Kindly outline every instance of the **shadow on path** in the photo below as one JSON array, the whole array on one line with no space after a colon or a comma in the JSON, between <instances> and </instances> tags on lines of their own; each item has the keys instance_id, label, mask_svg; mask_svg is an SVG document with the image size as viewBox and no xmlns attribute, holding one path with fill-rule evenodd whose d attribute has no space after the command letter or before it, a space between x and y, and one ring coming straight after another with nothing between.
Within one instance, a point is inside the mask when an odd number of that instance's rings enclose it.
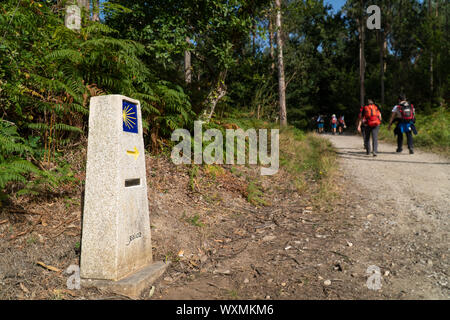
<instances>
[{"instance_id":1,"label":"shadow on path","mask_svg":"<svg viewBox=\"0 0 450 320\"><path fill-rule=\"evenodd\" d=\"M347 151L349 152L336 152L337 155L342 158L362 160L369 161L385 162L396 163L406 163L417 164L440 165L450 165L450 162L428 162L416 161L398 160L394 160L380 159L379 157L383 155L384 154L397 154L394 152L379 152L378 154L378 158L372 156L372 154L368 155L367 156L365 151L361 152ZM342 148L337 148L340 149L344 149Z\"/></svg>"}]
</instances>

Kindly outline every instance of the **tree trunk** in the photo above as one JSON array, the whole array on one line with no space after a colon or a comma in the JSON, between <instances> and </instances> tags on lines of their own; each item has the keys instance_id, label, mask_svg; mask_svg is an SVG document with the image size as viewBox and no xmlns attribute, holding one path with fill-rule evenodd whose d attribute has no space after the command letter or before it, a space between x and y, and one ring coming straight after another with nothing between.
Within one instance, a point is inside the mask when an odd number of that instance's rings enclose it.
<instances>
[{"instance_id":1,"label":"tree trunk","mask_svg":"<svg viewBox=\"0 0 450 320\"><path fill-rule=\"evenodd\" d=\"M186 84L190 84L192 81L192 70L191 57L191 53L189 50L185 50L184 58L185 76L185 80ZM190 37L186 37L186 41L189 45L190 41Z\"/></svg>"},{"instance_id":2,"label":"tree trunk","mask_svg":"<svg viewBox=\"0 0 450 320\"><path fill-rule=\"evenodd\" d=\"M384 12L384 21L383 25L384 25L381 35L382 44L382 48L379 49L382 50L383 65L382 70L382 84L381 82L382 88L381 87L382 94L381 98L383 106L385 103L385 75L387 72L387 68L388 46L388 38L391 31L391 21L393 13L392 12L392 5L390 0L387 1L383 0L384 8L382 9Z\"/></svg>"},{"instance_id":3,"label":"tree trunk","mask_svg":"<svg viewBox=\"0 0 450 320\"><path fill-rule=\"evenodd\" d=\"M365 65L364 44L364 32L365 28L364 23L364 12L363 14L364 9L363 0L360 0L360 10L359 25L358 29L359 29L360 57L360 102L361 106L364 106L365 102L365 88L364 84L365 80Z\"/></svg>"},{"instance_id":4,"label":"tree trunk","mask_svg":"<svg viewBox=\"0 0 450 320\"><path fill-rule=\"evenodd\" d=\"M441 76L442 74L438 69L437 74L437 82L436 86L438 89L438 96L442 98L440 91L442 82L441 83L442 78ZM436 3L436 18L438 25L439 23L439 0L437 0ZM440 52L439 50L437 53L437 61L440 61L441 57ZM446 24L444 24L444 26L449 26ZM442 100L441 102L441 107L442 105ZM445 16L448 17L448 14Z\"/></svg>"},{"instance_id":5,"label":"tree trunk","mask_svg":"<svg viewBox=\"0 0 450 320\"><path fill-rule=\"evenodd\" d=\"M384 54L385 36L384 31L380 30L379 33L379 47L380 53L379 51L380 59L380 75L381 95L381 105L384 106L385 102L385 90L384 75L385 69Z\"/></svg>"},{"instance_id":6,"label":"tree trunk","mask_svg":"<svg viewBox=\"0 0 450 320\"><path fill-rule=\"evenodd\" d=\"M216 107L217 103L226 95L227 91L227 87L225 83L226 76L227 74L227 70L225 70L221 72L220 71L219 78L215 87L211 90L206 99L204 103L205 107L205 111L204 111L207 121L211 119ZM210 111L207 113L209 107Z\"/></svg>"},{"instance_id":7,"label":"tree trunk","mask_svg":"<svg viewBox=\"0 0 450 320\"><path fill-rule=\"evenodd\" d=\"M58 4L62 4L66 6L66 7L72 5L76 5L80 8L81 12L87 12L89 15L90 11L90 1L88 0L67 0L65 3L64 1L58 2ZM95 0L93 1L97 1L99 0Z\"/></svg>"},{"instance_id":8,"label":"tree trunk","mask_svg":"<svg viewBox=\"0 0 450 320\"><path fill-rule=\"evenodd\" d=\"M72 5L76 5L81 9L90 9L90 5L89 0L70 0L62 1L64 0L59 0L57 3L58 6L62 6L63 5L67 6Z\"/></svg>"},{"instance_id":9,"label":"tree trunk","mask_svg":"<svg viewBox=\"0 0 450 320\"><path fill-rule=\"evenodd\" d=\"M429 70L430 74L430 102L432 102L433 98L434 87L433 70L433 58L434 60L433 54L433 50L434 49L430 48L430 66ZM428 7L430 19L431 19L432 11L432 0L428 0Z\"/></svg>"},{"instance_id":10,"label":"tree trunk","mask_svg":"<svg viewBox=\"0 0 450 320\"><path fill-rule=\"evenodd\" d=\"M387 38L388 34L386 32L384 35L383 49L384 51L384 73L388 72L387 71L387 60L386 58L388 53L387 46L388 46L387 42Z\"/></svg>"},{"instance_id":11,"label":"tree trunk","mask_svg":"<svg viewBox=\"0 0 450 320\"><path fill-rule=\"evenodd\" d=\"M272 14L269 14L269 42L270 50L271 68L272 75L273 75L275 71L274 52L274 35L272 19Z\"/></svg>"},{"instance_id":12,"label":"tree trunk","mask_svg":"<svg viewBox=\"0 0 450 320\"><path fill-rule=\"evenodd\" d=\"M252 28L252 52L254 58L256 55L256 33L257 27L256 23L255 23Z\"/></svg>"},{"instance_id":13,"label":"tree trunk","mask_svg":"<svg viewBox=\"0 0 450 320\"><path fill-rule=\"evenodd\" d=\"M278 60L278 69L279 91L279 106L280 126L286 126L287 124L286 100L285 93L286 88L285 81L283 54L282 24L281 20L282 16L281 11L281 0L275 0L276 8L277 12L276 17L276 32L277 38Z\"/></svg>"},{"instance_id":14,"label":"tree trunk","mask_svg":"<svg viewBox=\"0 0 450 320\"><path fill-rule=\"evenodd\" d=\"M100 0L93 0L92 2L93 6L92 11L92 21L100 21Z\"/></svg>"},{"instance_id":15,"label":"tree trunk","mask_svg":"<svg viewBox=\"0 0 450 320\"><path fill-rule=\"evenodd\" d=\"M88 13L90 10L90 4L89 0L78 0L76 1L78 5L81 8L79 9L86 10Z\"/></svg>"}]
</instances>

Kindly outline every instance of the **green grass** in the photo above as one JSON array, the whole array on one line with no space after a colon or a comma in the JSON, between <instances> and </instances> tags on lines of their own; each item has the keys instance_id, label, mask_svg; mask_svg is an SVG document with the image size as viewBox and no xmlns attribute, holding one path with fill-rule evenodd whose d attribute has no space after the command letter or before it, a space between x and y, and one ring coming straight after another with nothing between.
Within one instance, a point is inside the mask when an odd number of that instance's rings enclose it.
<instances>
[{"instance_id":1,"label":"green grass","mask_svg":"<svg viewBox=\"0 0 450 320\"><path fill-rule=\"evenodd\" d=\"M414 146L424 150L434 152L450 157L450 112L445 106L438 108L434 113L425 116L417 113L416 126L419 135L413 135L414 142ZM387 129L387 125L382 125L380 131L380 139L396 144L396 137L393 133L394 125L389 132Z\"/></svg>"},{"instance_id":2,"label":"green grass","mask_svg":"<svg viewBox=\"0 0 450 320\"><path fill-rule=\"evenodd\" d=\"M242 177L243 173L239 171L236 167L231 167L230 170L230 172L234 175L238 177Z\"/></svg>"},{"instance_id":3,"label":"green grass","mask_svg":"<svg viewBox=\"0 0 450 320\"><path fill-rule=\"evenodd\" d=\"M197 176L199 171L199 167L196 165L192 165L191 169L189 171L189 183L191 190L191 191L195 191L195 184L194 180Z\"/></svg>"},{"instance_id":4,"label":"green grass","mask_svg":"<svg viewBox=\"0 0 450 320\"><path fill-rule=\"evenodd\" d=\"M310 133L308 134L303 131L290 126L286 128L280 128L278 124L265 121L242 117L224 118L215 120L215 123L209 123L211 127L215 126L222 129L225 124L239 127L245 131L251 128L258 129L280 129L280 167L285 168L288 172L292 174L293 182L300 193L311 188L311 183L318 187L319 197L326 199L331 199L327 196L333 195L332 188L331 177L336 167L336 154L328 140ZM253 179L249 181L247 188L247 201L256 206L269 206L270 202L264 198L264 193L260 184L257 180ZM221 174L222 167L218 166L204 166L206 173L210 175L213 179ZM195 178L198 174L199 168L194 165L190 170L190 187L193 192L195 189ZM240 176L244 173L231 166L231 173ZM246 155L248 151L248 141L246 141ZM191 224L196 222L191 220Z\"/></svg>"},{"instance_id":5,"label":"green grass","mask_svg":"<svg viewBox=\"0 0 450 320\"><path fill-rule=\"evenodd\" d=\"M188 222L194 226L199 227L204 227L204 225L200 220L200 216L197 214L194 215L194 216L188 219Z\"/></svg>"},{"instance_id":6,"label":"green grass","mask_svg":"<svg viewBox=\"0 0 450 320\"><path fill-rule=\"evenodd\" d=\"M199 214L198 213L190 217L187 216L185 212L184 212L182 217L182 221L183 220L192 225L196 227L197 227L201 228L205 226L205 224L201 222L201 218Z\"/></svg>"},{"instance_id":7,"label":"green grass","mask_svg":"<svg viewBox=\"0 0 450 320\"><path fill-rule=\"evenodd\" d=\"M248 117L247 116L249 115L241 114L236 114L235 117L223 118L219 120L223 123L230 123L235 124L240 128L244 130L246 130L251 128L260 129L258 128L275 129L280 127L277 123L269 122L264 120Z\"/></svg>"},{"instance_id":8,"label":"green grass","mask_svg":"<svg viewBox=\"0 0 450 320\"><path fill-rule=\"evenodd\" d=\"M205 173L212 177L213 180L215 181L218 176L222 176L224 174L224 170L221 166L215 165L206 165L204 166L205 170Z\"/></svg>"},{"instance_id":9,"label":"green grass","mask_svg":"<svg viewBox=\"0 0 450 320\"><path fill-rule=\"evenodd\" d=\"M307 191L316 190L314 198L316 201L317 205L325 204L331 202L336 196L335 186L333 179L337 166L337 156L330 142L323 138L310 133L306 134L302 131L291 127L289 127L281 131L280 138L280 165L286 169L291 175L298 192L301 194Z\"/></svg>"},{"instance_id":10,"label":"green grass","mask_svg":"<svg viewBox=\"0 0 450 320\"><path fill-rule=\"evenodd\" d=\"M240 298L239 295L238 291L234 289L233 290L229 290L228 293L229 298L233 300L238 300Z\"/></svg>"},{"instance_id":11,"label":"green grass","mask_svg":"<svg viewBox=\"0 0 450 320\"><path fill-rule=\"evenodd\" d=\"M66 209L70 209L72 206L80 204L79 203L79 199L71 198L70 198L67 196L65 196L64 199L64 204Z\"/></svg>"},{"instance_id":12,"label":"green grass","mask_svg":"<svg viewBox=\"0 0 450 320\"><path fill-rule=\"evenodd\" d=\"M264 194L261 187L257 181L250 181L250 182L247 187L247 201L251 203L256 206L269 206L269 201L265 200L263 196Z\"/></svg>"},{"instance_id":13,"label":"green grass","mask_svg":"<svg viewBox=\"0 0 450 320\"><path fill-rule=\"evenodd\" d=\"M312 134L306 134L302 131L294 128L289 128L281 131L280 144L280 148L281 152L280 157L280 164L292 173L302 174L303 173L309 174L314 180L319 181L327 177L335 166L336 157L330 142L320 137L318 137Z\"/></svg>"},{"instance_id":14,"label":"green grass","mask_svg":"<svg viewBox=\"0 0 450 320\"><path fill-rule=\"evenodd\" d=\"M33 234L32 236L28 238L26 242L27 242L28 245L35 244L37 243L37 239Z\"/></svg>"},{"instance_id":15,"label":"green grass","mask_svg":"<svg viewBox=\"0 0 450 320\"><path fill-rule=\"evenodd\" d=\"M175 262L179 262L181 260L179 256L175 253L171 251L170 251L165 254L164 260L167 264L168 261Z\"/></svg>"}]
</instances>

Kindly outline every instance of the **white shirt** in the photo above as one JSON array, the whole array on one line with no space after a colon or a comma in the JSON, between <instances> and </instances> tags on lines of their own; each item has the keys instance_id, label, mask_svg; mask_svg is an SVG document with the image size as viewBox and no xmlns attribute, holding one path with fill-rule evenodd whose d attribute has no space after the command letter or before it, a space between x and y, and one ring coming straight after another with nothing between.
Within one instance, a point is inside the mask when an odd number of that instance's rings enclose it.
<instances>
[{"instance_id":1,"label":"white shirt","mask_svg":"<svg viewBox=\"0 0 450 320\"><path fill-rule=\"evenodd\" d=\"M401 114L399 110L398 105L395 105L393 109L392 108L392 113L395 113L395 118L402 118ZM402 102L404 102L403 100Z\"/></svg>"}]
</instances>

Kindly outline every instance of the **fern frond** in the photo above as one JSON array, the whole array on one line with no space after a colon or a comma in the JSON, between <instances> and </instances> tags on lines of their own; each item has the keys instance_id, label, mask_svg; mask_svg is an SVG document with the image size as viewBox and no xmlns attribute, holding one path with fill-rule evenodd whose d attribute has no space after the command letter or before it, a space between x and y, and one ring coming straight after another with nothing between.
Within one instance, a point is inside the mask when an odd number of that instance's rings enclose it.
<instances>
[{"instance_id":1,"label":"fern frond","mask_svg":"<svg viewBox=\"0 0 450 320\"><path fill-rule=\"evenodd\" d=\"M24 183L28 180L23 175L30 173L39 173L39 169L28 161L20 159L12 159L14 160L4 162L0 162L0 189L3 189L7 183L12 182L20 182Z\"/></svg>"},{"instance_id":2,"label":"fern frond","mask_svg":"<svg viewBox=\"0 0 450 320\"><path fill-rule=\"evenodd\" d=\"M30 147L29 149L25 144L15 142L11 137L5 136L1 134L0 135L0 152L4 154L8 154L19 153L21 154L30 151Z\"/></svg>"},{"instance_id":3,"label":"fern frond","mask_svg":"<svg viewBox=\"0 0 450 320\"><path fill-rule=\"evenodd\" d=\"M88 26L83 29L83 32L88 35L95 33L112 34L118 34L118 31L104 24L97 22Z\"/></svg>"},{"instance_id":4,"label":"fern frond","mask_svg":"<svg viewBox=\"0 0 450 320\"><path fill-rule=\"evenodd\" d=\"M65 59L77 64L82 63L83 59L82 53L76 50L72 49L60 49L62 50L57 50L51 53L44 57L48 60L61 60Z\"/></svg>"},{"instance_id":5,"label":"fern frond","mask_svg":"<svg viewBox=\"0 0 450 320\"><path fill-rule=\"evenodd\" d=\"M81 133L83 132L80 128L72 126L62 123L58 123L53 125L53 129L61 131L70 132L74 132Z\"/></svg>"}]
</instances>

